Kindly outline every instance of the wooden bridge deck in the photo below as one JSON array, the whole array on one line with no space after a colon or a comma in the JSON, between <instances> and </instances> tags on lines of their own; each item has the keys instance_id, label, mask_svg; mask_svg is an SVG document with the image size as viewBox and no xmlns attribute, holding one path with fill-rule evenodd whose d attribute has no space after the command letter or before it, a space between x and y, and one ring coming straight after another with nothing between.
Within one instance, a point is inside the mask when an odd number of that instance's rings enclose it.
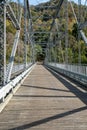
<instances>
[{"instance_id":1,"label":"wooden bridge deck","mask_svg":"<svg viewBox=\"0 0 87 130\"><path fill-rule=\"evenodd\" d=\"M19 89L5 108L0 115L0 130L49 130L87 130L87 94L86 90L82 89L70 81L69 81L65 78L59 75L56 78L53 74L47 70L41 65L36 65L32 72L31 73L26 79Z\"/></svg>"}]
</instances>

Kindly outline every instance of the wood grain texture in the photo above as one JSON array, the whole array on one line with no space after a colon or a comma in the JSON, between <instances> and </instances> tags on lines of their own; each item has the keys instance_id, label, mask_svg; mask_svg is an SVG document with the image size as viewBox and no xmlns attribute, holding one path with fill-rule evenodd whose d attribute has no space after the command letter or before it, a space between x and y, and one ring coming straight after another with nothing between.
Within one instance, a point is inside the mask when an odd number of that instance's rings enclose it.
<instances>
[{"instance_id":1,"label":"wood grain texture","mask_svg":"<svg viewBox=\"0 0 87 130\"><path fill-rule=\"evenodd\" d=\"M36 66L31 73L25 80L19 89L5 108L0 115L0 130L87 130L87 95L86 90L84 90L79 87L78 86L59 75L56 78L54 75L41 65L36 65Z\"/></svg>"}]
</instances>

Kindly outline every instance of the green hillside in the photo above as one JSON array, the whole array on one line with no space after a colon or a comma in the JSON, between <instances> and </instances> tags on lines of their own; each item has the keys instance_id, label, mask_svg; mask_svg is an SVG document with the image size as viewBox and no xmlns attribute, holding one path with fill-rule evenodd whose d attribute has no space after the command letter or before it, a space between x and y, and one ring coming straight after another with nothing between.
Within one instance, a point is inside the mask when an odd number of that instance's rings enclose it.
<instances>
[{"instance_id":1,"label":"green hillside","mask_svg":"<svg viewBox=\"0 0 87 130\"><path fill-rule=\"evenodd\" d=\"M33 30L36 32L45 32L45 31L49 32L51 25L52 22L54 17L55 17L58 1L59 0L50 0L50 2L43 3L36 6L31 6L32 21L33 25ZM50 51L50 52L52 56L52 60L56 59L54 58L56 57L57 62L64 62L65 60L66 51L65 50L65 36L61 41L61 50L60 48L58 38L62 36L65 32L66 25L65 14L66 16L65 9L65 5L64 3L59 14L56 19L56 21L58 25L60 33L61 34L52 34L52 39L55 44L55 40L56 41L56 45L51 48ZM68 50L67 48L68 54L68 62L71 63L78 63L78 35L77 26L71 7L69 2L68 5ZM8 46L13 42L11 41L13 40L9 39L10 36L14 38L15 30L12 26L9 20L7 20L7 47L8 47L7 58L8 58L10 54L10 50L11 50ZM33 35L35 36L34 37L35 43L43 43L43 42L47 43L49 38L49 34L45 33L37 33ZM81 56L81 61L83 64L87 64L87 48L85 44L82 40L80 40ZM20 56L24 54L22 54L23 48L23 41L24 37L23 32L23 21L22 23L22 31L20 41L20 46L21 50L20 52ZM81 16L82 21L87 19L87 13L85 13L85 6L82 6L83 12L82 18ZM78 5L74 3L72 3L75 10L76 16L78 13ZM52 31L55 32L57 32L56 27L54 24ZM36 45L36 47L38 51L41 46L40 45ZM37 57L40 52L41 54L41 48L39 53L39 51L36 52L37 55ZM87 29L84 29L85 34L87 34ZM8 40L12 40L10 41Z\"/></svg>"}]
</instances>

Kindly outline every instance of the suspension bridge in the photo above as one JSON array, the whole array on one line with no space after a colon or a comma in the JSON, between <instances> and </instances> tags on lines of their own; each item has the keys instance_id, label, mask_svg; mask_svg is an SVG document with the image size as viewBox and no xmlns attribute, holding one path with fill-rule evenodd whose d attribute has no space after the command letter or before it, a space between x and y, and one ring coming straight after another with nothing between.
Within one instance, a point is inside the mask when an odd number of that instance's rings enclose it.
<instances>
[{"instance_id":1,"label":"suspension bridge","mask_svg":"<svg viewBox=\"0 0 87 130\"><path fill-rule=\"evenodd\" d=\"M87 65L82 63L82 58L81 45L80 43L81 41L85 49L87 45L87 30L86 32L87 24L87 0L78 0L74 6L73 2L65 0L55 0L53 5L46 4L40 4L38 0L37 0L36 10L40 10L40 13L35 17L31 10L30 1L28 0L1 0L0 3L0 130L27 130L25 129L36 130L87 130L87 83ZM72 42L72 47L70 46L69 19L69 7L73 15L74 22L77 27L77 41L78 53L77 63L74 62L75 49L72 49L72 56L68 49L73 48L74 44ZM42 55L40 55L41 60L38 62L36 58L36 51L35 45L41 45L42 51ZM47 10L53 11L54 15L50 16L47 13ZM42 13L44 9L46 13L43 17ZM42 17L46 22L41 23ZM78 7L77 13L76 10L75 5ZM47 20L51 18L51 19L47 24ZM61 11L64 13L61 16ZM8 49L10 54L8 56ZM10 34L13 33L13 35Z\"/></svg>"}]
</instances>

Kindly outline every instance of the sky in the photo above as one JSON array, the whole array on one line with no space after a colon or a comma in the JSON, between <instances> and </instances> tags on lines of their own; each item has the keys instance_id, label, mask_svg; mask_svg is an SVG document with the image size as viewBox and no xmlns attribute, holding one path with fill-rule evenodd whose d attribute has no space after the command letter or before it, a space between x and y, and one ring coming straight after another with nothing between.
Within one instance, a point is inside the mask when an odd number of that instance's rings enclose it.
<instances>
[{"instance_id":1,"label":"sky","mask_svg":"<svg viewBox=\"0 0 87 130\"><path fill-rule=\"evenodd\" d=\"M48 0L29 0L30 5L34 5L45 2L50 1Z\"/></svg>"},{"instance_id":2,"label":"sky","mask_svg":"<svg viewBox=\"0 0 87 130\"><path fill-rule=\"evenodd\" d=\"M30 5L37 5L44 2L51 1L49 0L29 0ZM78 0L67 0L69 1L73 1L77 3L78 3ZM83 5L84 5L84 4L86 0L81 0ZM23 2L23 0L19 0L22 2ZM18 1L16 0L11 0L14 1Z\"/></svg>"},{"instance_id":3,"label":"sky","mask_svg":"<svg viewBox=\"0 0 87 130\"><path fill-rule=\"evenodd\" d=\"M37 4L49 1L50 0L29 0L30 5L37 5ZM78 3L78 0L71 0L73 1L77 3ZM82 2L83 5L85 2L85 0L81 0Z\"/></svg>"}]
</instances>

